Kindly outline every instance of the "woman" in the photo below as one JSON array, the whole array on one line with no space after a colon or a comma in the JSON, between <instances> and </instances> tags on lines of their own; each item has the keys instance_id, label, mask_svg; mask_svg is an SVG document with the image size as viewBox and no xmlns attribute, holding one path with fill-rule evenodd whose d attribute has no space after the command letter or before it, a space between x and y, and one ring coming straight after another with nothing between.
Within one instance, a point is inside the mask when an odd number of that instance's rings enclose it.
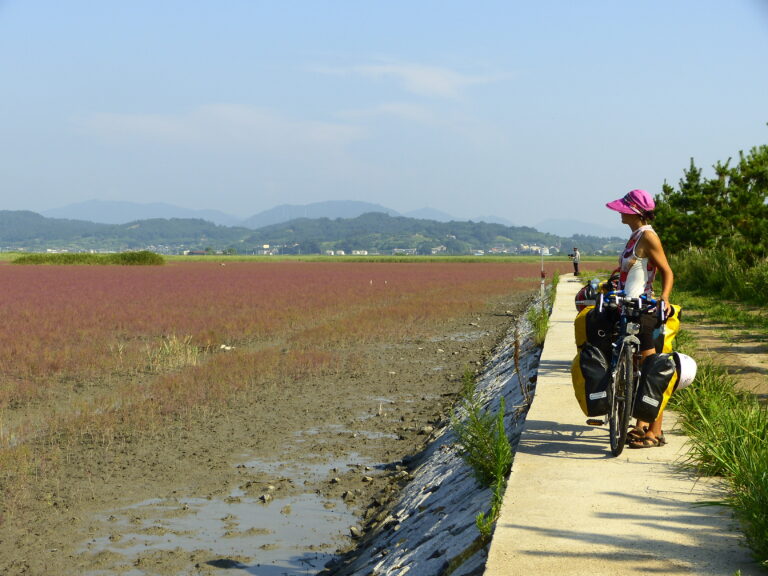
<instances>
[{"instance_id":1,"label":"woman","mask_svg":"<svg viewBox=\"0 0 768 576\"><path fill-rule=\"evenodd\" d=\"M655 202L650 194L643 190L632 190L622 198L606 204L607 207L620 213L622 222L630 227L631 235L619 259L620 277L619 286L627 296L635 298L643 294L653 297L653 284L657 271L661 277L661 306L666 310L673 284L673 273L669 265L659 238L649 223L654 217ZM634 448L644 448L661 446L665 443L662 431L662 414L652 423L637 421L635 428L629 434L629 447ZM642 315L639 335L641 355L643 359L655 352L653 332L658 326L658 320L652 315Z\"/></svg>"}]
</instances>

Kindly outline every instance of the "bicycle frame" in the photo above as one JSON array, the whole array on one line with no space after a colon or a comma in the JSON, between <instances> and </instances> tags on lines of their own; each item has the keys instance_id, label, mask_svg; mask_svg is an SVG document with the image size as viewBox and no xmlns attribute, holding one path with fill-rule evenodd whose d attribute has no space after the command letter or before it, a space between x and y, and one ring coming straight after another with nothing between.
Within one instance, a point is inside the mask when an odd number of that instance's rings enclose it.
<instances>
[{"instance_id":1,"label":"bicycle frame","mask_svg":"<svg viewBox=\"0 0 768 576\"><path fill-rule=\"evenodd\" d=\"M658 303L651 298L627 298L623 292L612 292L605 296L601 295L598 304L600 312L606 306L621 310L618 322L618 337L614 343L611 361L610 408L608 417L611 452L614 456L619 456L624 448L640 376L640 341L637 335L640 331L639 314L651 312ZM658 306L659 314L663 321L663 306Z\"/></svg>"}]
</instances>

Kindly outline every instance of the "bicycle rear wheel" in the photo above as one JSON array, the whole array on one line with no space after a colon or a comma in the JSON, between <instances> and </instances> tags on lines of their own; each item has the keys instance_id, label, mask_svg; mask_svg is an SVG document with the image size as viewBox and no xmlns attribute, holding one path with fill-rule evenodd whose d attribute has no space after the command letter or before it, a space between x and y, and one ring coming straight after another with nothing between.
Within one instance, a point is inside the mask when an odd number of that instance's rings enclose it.
<instances>
[{"instance_id":1,"label":"bicycle rear wheel","mask_svg":"<svg viewBox=\"0 0 768 576\"><path fill-rule=\"evenodd\" d=\"M609 421L609 429L611 452L614 456L619 456L623 450L625 445L631 416L634 377L633 351L630 346L624 346L619 357L611 388L611 409Z\"/></svg>"}]
</instances>

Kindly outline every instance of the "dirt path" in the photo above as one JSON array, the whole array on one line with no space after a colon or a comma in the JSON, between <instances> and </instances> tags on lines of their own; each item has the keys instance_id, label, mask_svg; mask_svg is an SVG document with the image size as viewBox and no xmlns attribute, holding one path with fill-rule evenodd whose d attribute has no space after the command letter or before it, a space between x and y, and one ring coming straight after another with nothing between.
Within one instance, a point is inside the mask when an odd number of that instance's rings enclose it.
<instances>
[{"instance_id":1,"label":"dirt path","mask_svg":"<svg viewBox=\"0 0 768 576\"><path fill-rule=\"evenodd\" d=\"M765 336L730 325L708 322L702 312L694 311L685 311L683 318L683 328L691 332L696 337L696 344L701 353L711 358L714 363L724 367L736 380L740 389L754 393L763 401L768 401L768 341Z\"/></svg>"},{"instance_id":2,"label":"dirt path","mask_svg":"<svg viewBox=\"0 0 768 576\"><path fill-rule=\"evenodd\" d=\"M151 434L104 443L99 441L58 452L54 473L41 473L31 495L10 495L15 508L4 513L0 544L0 573L5 575L226 574L231 567L263 575L316 573L335 552L353 546L354 526L384 503L408 477L406 460L424 445L436 423L445 417L467 367L478 367L509 327L513 315L524 309L528 296L512 295L489 308L433 327L436 338L370 347L362 345L348 351L349 361L340 373L295 383L279 384L242 398L227 412L199 413Z\"/></svg>"}]
</instances>

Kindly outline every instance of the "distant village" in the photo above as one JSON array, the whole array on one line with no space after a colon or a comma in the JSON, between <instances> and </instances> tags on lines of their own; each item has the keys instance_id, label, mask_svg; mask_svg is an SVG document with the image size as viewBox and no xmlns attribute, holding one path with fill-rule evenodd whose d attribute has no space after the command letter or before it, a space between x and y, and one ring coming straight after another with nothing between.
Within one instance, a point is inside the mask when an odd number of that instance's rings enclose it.
<instances>
[{"instance_id":1,"label":"distant village","mask_svg":"<svg viewBox=\"0 0 768 576\"><path fill-rule=\"evenodd\" d=\"M146 250L163 255L178 255L193 256L238 254L249 255L272 256L300 253L297 245L276 245L264 244L257 248L240 251L232 249L195 249L180 245L176 246L166 245L152 245L124 251ZM546 256L558 254L562 251L557 246L543 246L524 244L520 244L516 246L495 246L485 250L469 250L466 255L480 256L489 255L539 255ZM365 256L388 255L401 256L434 255L449 255L448 248L444 245L439 245L430 249L429 255L414 248L395 248L389 251L361 249L348 251L344 250L326 250L322 253L327 256ZM79 252L98 253L115 253L121 250L76 249L75 248L48 248L43 251L50 254ZM0 251L7 252L34 252L39 250L31 250L21 247L5 247Z\"/></svg>"}]
</instances>

